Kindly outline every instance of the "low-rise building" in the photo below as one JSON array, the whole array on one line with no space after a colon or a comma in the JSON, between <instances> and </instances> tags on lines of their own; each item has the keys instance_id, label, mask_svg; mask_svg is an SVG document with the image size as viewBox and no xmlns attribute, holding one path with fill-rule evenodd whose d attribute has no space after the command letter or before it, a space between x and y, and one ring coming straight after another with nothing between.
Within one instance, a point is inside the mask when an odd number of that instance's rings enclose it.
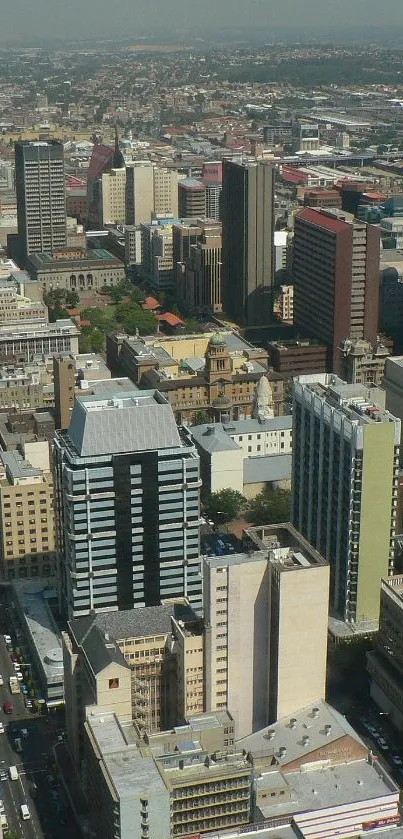
<instances>
[{"instance_id":1,"label":"low-rise building","mask_svg":"<svg viewBox=\"0 0 403 839\"><path fill-rule=\"evenodd\" d=\"M256 387L263 375L268 377L272 390L274 415L281 415L283 411L283 380L268 370L267 353L262 349L254 346L234 332L223 330L219 332L161 338L138 339L116 334L107 337L107 364L116 373L120 370L142 388L156 388L166 396L174 411L178 424L190 424L199 411L206 412L212 420L241 419L251 415Z\"/></svg>"},{"instance_id":2,"label":"low-rise building","mask_svg":"<svg viewBox=\"0 0 403 839\"><path fill-rule=\"evenodd\" d=\"M56 590L48 585L48 580L40 579L34 581L22 580L14 581L12 585L12 597L15 607L19 625L22 631L24 647L28 661L23 662L21 666L29 671L28 680L31 690L35 693L35 683L39 688L42 694L39 698L41 704L45 703L48 710L60 707L64 704L64 683L63 656L60 632L54 619L50 606L50 602L56 602L57 597Z\"/></svg>"},{"instance_id":3,"label":"low-rise building","mask_svg":"<svg viewBox=\"0 0 403 839\"><path fill-rule=\"evenodd\" d=\"M48 442L33 442L22 445L22 453L18 451L0 452L0 575L3 580L18 578L42 577L55 579L56 574L55 533L52 476L50 470Z\"/></svg>"},{"instance_id":4,"label":"low-rise building","mask_svg":"<svg viewBox=\"0 0 403 839\"><path fill-rule=\"evenodd\" d=\"M188 715L203 712L203 662L204 644L202 623L185 600L177 600L158 606L101 614L87 619L80 618L69 622L67 632L63 632L63 642L66 692L66 714L69 748L77 766L81 758L82 727L88 708L95 708L99 711L114 711L120 719L131 720L140 732L152 733L183 722Z\"/></svg>"},{"instance_id":5,"label":"low-rise building","mask_svg":"<svg viewBox=\"0 0 403 839\"><path fill-rule=\"evenodd\" d=\"M258 420L253 418L242 420L192 426L190 432L199 453L203 486L206 493L215 492L229 487L240 492L249 498L253 497L268 485L289 485L291 476L292 424L292 415Z\"/></svg>"},{"instance_id":6,"label":"low-rise building","mask_svg":"<svg viewBox=\"0 0 403 839\"><path fill-rule=\"evenodd\" d=\"M306 375L312 373L322 373L326 372L327 366L327 349L325 345L313 340L297 340L269 341L268 345L269 360L275 371L282 375L290 378L299 375Z\"/></svg>"},{"instance_id":7,"label":"low-rise building","mask_svg":"<svg viewBox=\"0 0 403 839\"><path fill-rule=\"evenodd\" d=\"M65 248L54 252L38 253L31 255L28 260L27 269L31 277L40 283L44 291L49 291L57 288L87 293L98 291L105 286L115 286L125 279L125 267L123 263L104 248L92 249L87 250L82 248Z\"/></svg>"},{"instance_id":8,"label":"low-rise building","mask_svg":"<svg viewBox=\"0 0 403 839\"><path fill-rule=\"evenodd\" d=\"M9 325L0 326L0 359L5 360L13 356L17 361L31 361L37 356L44 356L62 352L78 354L78 338L80 331L75 322L69 318L57 320L53 323L42 323L28 322L20 325L18 330Z\"/></svg>"},{"instance_id":9,"label":"low-rise building","mask_svg":"<svg viewBox=\"0 0 403 839\"><path fill-rule=\"evenodd\" d=\"M348 383L379 386L383 384L386 360L390 352L390 347L382 344L380 340L374 348L370 342L359 339L355 340L347 339L342 343L341 350L341 375Z\"/></svg>"},{"instance_id":10,"label":"low-rise building","mask_svg":"<svg viewBox=\"0 0 403 839\"><path fill-rule=\"evenodd\" d=\"M39 321L41 325L48 323L48 311L46 306L41 301L33 301L26 297L16 293L14 282L6 284L0 284L0 322L3 324L13 323L16 325L29 321Z\"/></svg>"},{"instance_id":11,"label":"low-rise building","mask_svg":"<svg viewBox=\"0 0 403 839\"><path fill-rule=\"evenodd\" d=\"M131 725L123 723L112 713L94 713L89 715L85 724L84 755L84 787L99 839L109 839L112 834L121 839L170 839L203 835L208 839L232 839L244 836L259 839L314 839L333 839L336 824L340 835L349 839L373 829L399 825L399 789L377 761L372 760L365 745L341 715L321 700L277 721L272 727L234 742L233 720L226 711L189 717L186 725L140 739ZM395 833L387 829L381 836L392 839ZM396 829L396 839L401 839L401 831Z\"/></svg>"}]
</instances>

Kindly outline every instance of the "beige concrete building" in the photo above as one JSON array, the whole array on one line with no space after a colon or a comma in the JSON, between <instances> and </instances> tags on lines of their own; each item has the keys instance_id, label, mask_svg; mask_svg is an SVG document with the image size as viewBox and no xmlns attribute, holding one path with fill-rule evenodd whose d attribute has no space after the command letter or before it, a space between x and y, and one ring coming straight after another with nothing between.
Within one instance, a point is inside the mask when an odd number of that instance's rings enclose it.
<instances>
[{"instance_id":1,"label":"beige concrete building","mask_svg":"<svg viewBox=\"0 0 403 839\"><path fill-rule=\"evenodd\" d=\"M103 248L98 249L67 248L53 253L37 253L31 256L27 266L31 277L38 282L44 292L59 288L88 294L99 290L105 286L114 286L125 279L126 275L124 263Z\"/></svg>"},{"instance_id":2,"label":"beige concrete building","mask_svg":"<svg viewBox=\"0 0 403 839\"><path fill-rule=\"evenodd\" d=\"M28 321L38 321L42 323L48 323L48 310L44 303L37 301L32 301L27 297L17 294L14 287L7 287L0 285L0 321L2 324L13 323L17 323Z\"/></svg>"},{"instance_id":3,"label":"beige concrete building","mask_svg":"<svg viewBox=\"0 0 403 839\"><path fill-rule=\"evenodd\" d=\"M291 285L280 285L280 293L274 303L273 310L274 314L277 314L280 319L284 322L292 324L294 319L294 287Z\"/></svg>"},{"instance_id":4,"label":"beige concrete building","mask_svg":"<svg viewBox=\"0 0 403 839\"><path fill-rule=\"evenodd\" d=\"M390 347L385 346L379 341L374 348L370 342L358 339L354 340L346 339L341 346L341 370L342 376L348 383L361 384L368 386L382 386L384 379L386 361L390 351Z\"/></svg>"},{"instance_id":5,"label":"beige concrete building","mask_svg":"<svg viewBox=\"0 0 403 839\"><path fill-rule=\"evenodd\" d=\"M47 442L34 442L23 446L22 451L0 452L0 573L3 580L32 577L55 577L56 569L53 485L49 461L49 447Z\"/></svg>"},{"instance_id":6,"label":"beige concrete building","mask_svg":"<svg viewBox=\"0 0 403 839\"><path fill-rule=\"evenodd\" d=\"M103 224L123 224L126 219L126 168L116 169L112 168L109 172L102 174L101 185L102 219Z\"/></svg>"},{"instance_id":7,"label":"beige concrete building","mask_svg":"<svg viewBox=\"0 0 403 839\"><path fill-rule=\"evenodd\" d=\"M151 162L141 161L128 164L126 168L126 216L125 220L128 225L139 225L150 221L154 206L154 168Z\"/></svg>"},{"instance_id":8,"label":"beige concrete building","mask_svg":"<svg viewBox=\"0 0 403 839\"><path fill-rule=\"evenodd\" d=\"M204 558L205 674L206 711L227 708L234 719L237 737L243 737L286 714L325 695L329 577L329 567L322 558L290 524L245 530L244 544L249 553Z\"/></svg>"},{"instance_id":9,"label":"beige concrete building","mask_svg":"<svg viewBox=\"0 0 403 839\"><path fill-rule=\"evenodd\" d=\"M79 761L83 722L91 707L116 713L120 718L132 721L140 732L155 732L184 721L188 715L203 712L203 668L204 642L201 622L186 601L172 601L160 606L99 614L95 617L77 619L69 622L67 632L63 634L65 673L67 726L69 746L75 761ZM117 688L112 693L108 681L114 678L111 667L112 663L122 669Z\"/></svg>"},{"instance_id":10,"label":"beige concrete building","mask_svg":"<svg viewBox=\"0 0 403 839\"><path fill-rule=\"evenodd\" d=\"M178 216L178 183L185 178L185 175L174 170L155 167L154 172L154 211L155 215L171 215L176 219Z\"/></svg>"}]
</instances>

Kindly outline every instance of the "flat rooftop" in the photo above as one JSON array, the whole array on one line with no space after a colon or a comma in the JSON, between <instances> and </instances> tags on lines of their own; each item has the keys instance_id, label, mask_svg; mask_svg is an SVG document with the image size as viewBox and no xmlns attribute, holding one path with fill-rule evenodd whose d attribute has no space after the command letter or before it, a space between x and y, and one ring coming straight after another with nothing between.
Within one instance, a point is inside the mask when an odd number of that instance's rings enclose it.
<instances>
[{"instance_id":1,"label":"flat rooftop","mask_svg":"<svg viewBox=\"0 0 403 839\"><path fill-rule=\"evenodd\" d=\"M344 717L322 699L317 701L315 705L308 706L294 712L292 716L288 716L279 720L272 725L236 741L236 746L251 751L254 755L273 754L281 771L287 772L287 765L306 756L348 735L352 738L366 750L366 746ZM309 738L305 744L303 737Z\"/></svg>"},{"instance_id":2,"label":"flat rooftop","mask_svg":"<svg viewBox=\"0 0 403 839\"><path fill-rule=\"evenodd\" d=\"M48 604L49 596L56 596L56 592L48 586L46 580L38 579L34 581L24 580L13 581L12 586L21 609L24 615L26 627L35 649L48 685L57 684L63 685L64 680L63 659L61 636Z\"/></svg>"},{"instance_id":3,"label":"flat rooftop","mask_svg":"<svg viewBox=\"0 0 403 839\"><path fill-rule=\"evenodd\" d=\"M71 256L68 255L68 248L65 248L66 257L48 252L43 252L34 254L28 258L31 265L40 270L42 268L50 268L54 269L57 265L61 268L71 266L72 263L93 265L105 263L106 262L118 266L123 266L123 264L119 259L104 248L90 249L84 250L78 254L76 249L72 248Z\"/></svg>"},{"instance_id":4,"label":"flat rooftop","mask_svg":"<svg viewBox=\"0 0 403 839\"><path fill-rule=\"evenodd\" d=\"M4 464L6 471L7 480L1 484L9 483L13 484L21 480L28 483L30 479L37 479L43 477L43 470L33 467L29 461L25 459L18 451L2 452L0 454L0 459Z\"/></svg>"},{"instance_id":5,"label":"flat rooftop","mask_svg":"<svg viewBox=\"0 0 403 839\"><path fill-rule=\"evenodd\" d=\"M20 327L16 328L6 324L0 327L0 340L17 340L27 338L43 337L66 333L79 336L80 330L74 320L66 318L66 319L57 320L53 323L39 324L36 320L29 323L22 321Z\"/></svg>"},{"instance_id":6,"label":"flat rooftop","mask_svg":"<svg viewBox=\"0 0 403 839\"><path fill-rule=\"evenodd\" d=\"M303 393L303 388L309 390L311 394L346 416L351 422L361 426L370 425L377 423L393 423L400 428L400 420L376 402L377 389L358 384L349 384L330 374L320 374L316 376L300 376L296 378L294 385L296 393Z\"/></svg>"},{"instance_id":7,"label":"flat rooftop","mask_svg":"<svg viewBox=\"0 0 403 839\"><path fill-rule=\"evenodd\" d=\"M270 552L272 561L281 561L289 555L296 557L295 564L306 567L309 565L328 565L321 554L313 548L307 540L289 523L251 527L244 530L244 545L248 547L253 546L255 550L265 550Z\"/></svg>"}]
</instances>

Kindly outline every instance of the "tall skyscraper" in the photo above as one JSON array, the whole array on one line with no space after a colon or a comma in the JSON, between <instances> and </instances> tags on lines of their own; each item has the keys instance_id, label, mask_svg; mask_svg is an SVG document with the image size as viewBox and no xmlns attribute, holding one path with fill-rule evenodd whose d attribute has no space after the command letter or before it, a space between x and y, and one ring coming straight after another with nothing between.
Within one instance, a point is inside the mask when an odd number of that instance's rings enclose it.
<instances>
[{"instance_id":1,"label":"tall skyscraper","mask_svg":"<svg viewBox=\"0 0 403 839\"><path fill-rule=\"evenodd\" d=\"M118 169L113 168L108 172L102 174L101 179L101 219L103 225L110 224L124 224L126 217L126 169L123 167Z\"/></svg>"},{"instance_id":2,"label":"tall skyscraper","mask_svg":"<svg viewBox=\"0 0 403 839\"><path fill-rule=\"evenodd\" d=\"M274 168L262 161L246 163L223 161L222 217L223 223L222 260L224 309L237 322L246 326L264 325L270 322L272 311L272 288L274 276Z\"/></svg>"},{"instance_id":3,"label":"tall skyscraper","mask_svg":"<svg viewBox=\"0 0 403 839\"><path fill-rule=\"evenodd\" d=\"M154 168L151 162L130 163L126 168L126 223L130 225L139 225L142 223L150 222L154 206Z\"/></svg>"},{"instance_id":4,"label":"tall skyscraper","mask_svg":"<svg viewBox=\"0 0 403 839\"><path fill-rule=\"evenodd\" d=\"M306 208L295 217L293 248L294 308L294 321L296 328L303 333L324 342L328 347L328 369L340 375L342 371L342 343L347 339L365 339L375 346L377 338L379 295L379 264L380 234L376 227L357 221L338 210L317 210Z\"/></svg>"},{"instance_id":5,"label":"tall skyscraper","mask_svg":"<svg viewBox=\"0 0 403 839\"><path fill-rule=\"evenodd\" d=\"M302 376L294 381L292 494L291 519L294 525L331 565L330 598L331 612L338 618L355 624L378 620L380 580L392 572L393 568L401 422L377 403L380 391L359 385L349 385L330 374Z\"/></svg>"},{"instance_id":6,"label":"tall skyscraper","mask_svg":"<svg viewBox=\"0 0 403 839\"><path fill-rule=\"evenodd\" d=\"M150 605L158 605L162 599L186 596L195 608L201 608L201 581L199 571L199 496L200 492L199 459L188 432L177 428L171 406L158 391L141 391L104 398L98 396L78 397L75 403L69 428L56 434L54 445L56 500L59 521L57 539L61 574L60 595L70 617Z\"/></svg>"},{"instance_id":7,"label":"tall skyscraper","mask_svg":"<svg viewBox=\"0 0 403 839\"><path fill-rule=\"evenodd\" d=\"M15 143L16 184L19 245L21 255L24 260L31 254L47 251L53 252L57 247L66 247L66 201L63 144L55 140L37 142L19 141Z\"/></svg>"},{"instance_id":8,"label":"tall skyscraper","mask_svg":"<svg viewBox=\"0 0 403 839\"><path fill-rule=\"evenodd\" d=\"M206 711L227 708L234 720L236 737L240 738L284 716L292 714L295 709L314 703L325 696L327 645L329 566L322 558L291 525L274 525L245 531L247 553L205 558L203 572L205 636L205 681Z\"/></svg>"},{"instance_id":9,"label":"tall skyscraper","mask_svg":"<svg viewBox=\"0 0 403 839\"><path fill-rule=\"evenodd\" d=\"M222 260L221 255L222 245L221 226L219 222L213 223L203 222L201 235L197 238L197 242L190 247L190 252L185 262L179 263L175 266L176 295L178 300L184 304L190 312L196 309L212 312L222 312L221 277ZM175 247L175 229L180 226L174 225L174 249Z\"/></svg>"}]
</instances>

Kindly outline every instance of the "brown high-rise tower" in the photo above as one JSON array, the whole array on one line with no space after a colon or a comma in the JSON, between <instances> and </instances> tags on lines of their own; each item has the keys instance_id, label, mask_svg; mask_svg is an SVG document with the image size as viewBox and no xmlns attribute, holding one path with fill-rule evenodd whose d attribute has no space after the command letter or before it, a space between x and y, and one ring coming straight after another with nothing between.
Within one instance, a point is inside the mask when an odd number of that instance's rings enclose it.
<instances>
[{"instance_id":1,"label":"brown high-rise tower","mask_svg":"<svg viewBox=\"0 0 403 839\"><path fill-rule=\"evenodd\" d=\"M365 339L374 346L377 340L379 295L379 262L380 236L378 228L352 219L341 211L316 210L307 208L295 217L293 270L294 284L294 324L301 333L316 338L328 346L328 370L341 374L341 345L347 339Z\"/></svg>"}]
</instances>

